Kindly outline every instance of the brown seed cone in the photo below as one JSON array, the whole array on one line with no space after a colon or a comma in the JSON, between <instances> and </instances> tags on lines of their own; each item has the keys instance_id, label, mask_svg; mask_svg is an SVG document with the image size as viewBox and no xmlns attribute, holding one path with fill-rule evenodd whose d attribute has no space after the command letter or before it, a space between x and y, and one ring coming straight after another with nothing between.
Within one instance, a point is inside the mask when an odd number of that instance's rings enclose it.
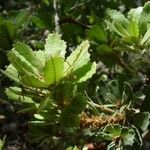
<instances>
[{"instance_id":1,"label":"brown seed cone","mask_svg":"<svg viewBox=\"0 0 150 150\"><path fill-rule=\"evenodd\" d=\"M124 114L118 113L116 115L112 116L108 115L94 116L89 117L86 113L82 113L84 114L81 114L80 123L81 128L88 128L92 127L95 128L99 128L107 125L108 124L121 124L125 122L125 118L126 118Z\"/></svg>"}]
</instances>

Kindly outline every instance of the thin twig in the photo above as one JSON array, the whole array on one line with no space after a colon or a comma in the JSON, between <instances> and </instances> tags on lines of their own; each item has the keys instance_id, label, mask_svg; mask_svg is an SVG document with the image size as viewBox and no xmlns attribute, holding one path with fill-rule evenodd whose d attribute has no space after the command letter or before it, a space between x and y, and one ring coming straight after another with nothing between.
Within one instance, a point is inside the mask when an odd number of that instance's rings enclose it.
<instances>
[{"instance_id":1,"label":"thin twig","mask_svg":"<svg viewBox=\"0 0 150 150\"><path fill-rule=\"evenodd\" d=\"M92 108L96 115L100 115L100 114L96 107L94 107L91 103L92 101L86 92L85 90L85 94L89 101L87 101L88 105Z\"/></svg>"},{"instance_id":2,"label":"thin twig","mask_svg":"<svg viewBox=\"0 0 150 150\"><path fill-rule=\"evenodd\" d=\"M114 111L112 109L105 107L102 105L97 104L93 102L89 102L90 104L99 109L102 111L109 113L114 113Z\"/></svg>"},{"instance_id":3,"label":"thin twig","mask_svg":"<svg viewBox=\"0 0 150 150\"><path fill-rule=\"evenodd\" d=\"M86 92L85 90L85 94L89 101L88 102L89 105L92 106L93 109L93 107L96 108L97 111L97 108L101 110L102 111L109 113L114 113L114 111L113 110L102 105L97 104L93 102Z\"/></svg>"},{"instance_id":4,"label":"thin twig","mask_svg":"<svg viewBox=\"0 0 150 150\"><path fill-rule=\"evenodd\" d=\"M85 6L87 4L91 2L91 0L89 0L82 3L78 3L80 4L75 5L72 7L71 7L69 11L71 11L78 8L79 7Z\"/></svg>"},{"instance_id":5,"label":"thin twig","mask_svg":"<svg viewBox=\"0 0 150 150\"><path fill-rule=\"evenodd\" d=\"M76 24L81 26L82 27L86 28L87 29L91 29L91 27L90 26L83 23L73 18L65 18L61 20L60 20L59 24L61 25L69 23L67 24Z\"/></svg>"}]
</instances>

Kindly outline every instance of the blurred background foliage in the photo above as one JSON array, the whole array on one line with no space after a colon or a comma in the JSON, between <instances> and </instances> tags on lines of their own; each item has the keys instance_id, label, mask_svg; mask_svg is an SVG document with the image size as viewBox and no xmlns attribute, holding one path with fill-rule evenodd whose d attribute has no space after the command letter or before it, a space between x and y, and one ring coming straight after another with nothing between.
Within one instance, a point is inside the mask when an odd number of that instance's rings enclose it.
<instances>
[{"instance_id":1,"label":"blurred background foliage","mask_svg":"<svg viewBox=\"0 0 150 150\"><path fill-rule=\"evenodd\" d=\"M103 99L105 103L104 93L107 93L107 84L113 79L120 82L118 86L122 87L123 82L128 82L132 85L133 100L136 101L136 107L141 109L141 111L150 111L150 91L150 52L146 50L146 53L136 53L120 49L120 51L112 51L111 46L115 47L119 44L121 37L114 36L113 34L105 31L107 27L104 23L104 20L109 18L107 11L111 9L117 10L124 14L125 14L132 8L136 8L145 4L149 0L29 0L24 1L20 0L1 0L0 3L0 68L4 69L9 63L7 59L7 52L12 49L14 43L18 41L22 41L30 45L32 49L37 50L44 48L44 40L50 32L57 32L62 34L62 39L66 41L68 46L67 52L66 56L70 54L74 47L86 39L90 40L91 48L90 53L92 54L91 59L98 63L97 73L93 77L88 83L87 90L89 92L89 96L96 101L99 98ZM20 104L13 103L5 96L4 89L13 83L0 72L1 79L0 82L0 111L1 117L7 118L3 123L3 119L0 120L0 128L2 129L0 135L1 137L11 132L8 130L14 129L14 133L17 128L22 128L26 120L28 120L28 116L24 116L16 114L17 110L20 106ZM22 134L23 130L18 130L18 134ZM103 46L107 43L110 47ZM10 142L11 136L8 136L9 140ZM148 45L146 49L149 49ZM135 47L137 50L139 47ZM141 99L140 101L136 99Z\"/></svg>"}]
</instances>

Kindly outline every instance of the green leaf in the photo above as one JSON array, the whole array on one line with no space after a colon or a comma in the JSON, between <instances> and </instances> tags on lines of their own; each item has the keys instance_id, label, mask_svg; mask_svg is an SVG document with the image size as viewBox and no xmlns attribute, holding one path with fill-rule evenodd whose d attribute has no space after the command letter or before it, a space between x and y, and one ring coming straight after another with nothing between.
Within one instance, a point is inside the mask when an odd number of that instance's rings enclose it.
<instances>
[{"instance_id":1,"label":"green leaf","mask_svg":"<svg viewBox=\"0 0 150 150\"><path fill-rule=\"evenodd\" d=\"M45 82L43 78L44 77L39 77L39 78L27 72L26 73L26 74L21 76L21 79L22 83L26 85L27 86L33 87L36 88L44 88L48 87L48 83Z\"/></svg>"},{"instance_id":2,"label":"green leaf","mask_svg":"<svg viewBox=\"0 0 150 150\"><path fill-rule=\"evenodd\" d=\"M133 131L134 129L135 135L135 139L134 140L137 148L141 148L143 145L143 141L142 136L139 130L133 125L132 126Z\"/></svg>"},{"instance_id":3,"label":"green leaf","mask_svg":"<svg viewBox=\"0 0 150 150\"><path fill-rule=\"evenodd\" d=\"M29 113L34 114L36 113L37 109L36 104L32 103L26 103L22 102L22 106L17 112L17 113L26 114L28 113L29 115Z\"/></svg>"},{"instance_id":4,"label":"green leaf","mask_svg":"<svg viewBox=\"0 0 150 150\"><path fill-rule=\"evenodd\" d=\"M107 146L107 150L116 150L116 145L114 141L113 141Z\"/></svg>"},{"instance_id":5,"label":"green leaf","mask_svg":"<svg viewBox=\"0 0 150 150\"><path fill-rule=\"evenodd\" d=\"M0 139L0 150L2 150L4 143L5 142Z\"/></svg>"},{"instance_id":6,"label":"green leaf","mask_svg":"<svg viewBox=\"0 0 150 150\"><path fill-rule=\"evenodd\" d=\"M112 23L109 21L107 20L105 21L106 23L109 27L111 31L115 31L114 32L122 37L125 37L124 32L126 33L127 32L124 28L124 27L119 24L116 23L116 26ZM128 35L127 33L126 36Z\"/></svg>"},{"instance_id":7,"label":"green leaf","mask_svg":"<svg viewBox=\"0 0 150 150\"><path fill-rule=\"evenodd\" d=\"M137 36L136 38L135 35L133 36L127 36L122 39L122 40L124 43L130 45L128 46L124 45L122 45L123 49L125 49L125 51L130 51L134 53L139 51L137 49L133 49L130 47L129 46L134 44L139 44L140 40ZM120 47L117 48L122 49ZM134 34L134 33L133 32L133 34Z\"/></svg>"},{"instance_id":8,"label":"green leaf","mask_svg":"<svg viewBox=\"0 0 150 150\"><path fill-rule=\"evenodd\" d=\"M39 111L41 116L44 117L45 122L48 122L53 124L59 121L59 117L60 117L57 107L56 109L53 104L49 101L47 104L48 104L47 107L45 102L44 106L45 105L42 109L44 109L40 111L38 110Z\"/></svg>"},{"instance_id":9,"label":"green leaf","mask_svg":"<svg viewBox=\"0 0 150 150\"><path fill-rule=\"evenodd\" d=\"M150 38L150 27L145 34L142 40L141 41L141 45L145 44Z\"/></svg>"},{"instance_id":10,"label":"green leaf","mask_svg":"<svg viewBox=\"0 0 150 150\"><path fill-rule=\"evenodd\" d=\"M34 114L34 117L39 120L44 120L44 117L39 114Z\"/></svg>"},{"instance_id":11,"label":"green leaf","mask_svg":"<svg viewBox=\"0 0 150 150\"><path fill-rule=\"evenodd\" d=\"M46 60L45 56L45 52L41 50L36 51L34 52L37 58L41 61L43 67L44 65L45 67L45 58Z\"/></svg>"},{"instance_id":12,"label":"green leaf","mask_svg":"<svg viewBox=\"0 0 150 150\"><path fill-rule=\"evenodd\" d=\"M118 11L114 10L108 10L107 13L114 23L115 23L122 25L120 26L127 27L128 23L128 21L123 14Z\"/></svg>"},{"instance_id":13,"label":"green leaf","mask_svg":"<svg viewBox=\"0 0 150 150\"><path fill-rule=\"evenodd\" d=\"M72 101L68 107L68 108L72 114L80 114L84 109L87 103L87 101L86 97L81 94L79 94L75 96Z\"/></svg>"},{"instance_id":14,"label":"green leaf","mask_svg":"<svg viewBox=\"0 0 150 150\"><path fill-rule=\"evenodd\" d=\"M139 26L137 21L135 20L131 20L129 23L129 28L128 26L129 33L131 36L138 37L139 35Z\"/></svg>"},{"instance_id":15,"label":"green leaf","mask_svg":"<svg viewBox=\"0 0 150 150\"><path fill-rule=\"evenodd\" d=\"M88 63L90 60L90 54L88 53L89 43L88 41L83 41L71 54L69 57L68 56L65 62L65 75L70 73L74 71Z\"/></svg>"},{"instance_id":16,"label":"green leaf","mask_svg":"<svg viewBox=\"0 0 150 150\"><path fill-rule=\"evenodd\" d=\"M45 25L41 19L37 16L32 16L32 21L36 26L37 27L40 29L45 29L46 26Z\"/></svg>"},{"instance_id":17,"label":"green leaf","mask_svg":"<svg viewBox=\"0 0 150 150\"><path fill-rule=\"evenodd\" d=\"M100 54L107 54L112 52L112 48L107 45L99 45L97 49L97 52Z\"/></svg>"},{"instance_id":18,"label":"green leaf","mask_svg":"<svg viewBox=\"0 0 150 150\"><path fill-rule=\"evenodd\" d=\"M104 133L104 136L101 136L105 139L106 136L106 140L113 140L119 137L120 137L120 140L122 140L124 146L130 145L131 146L132 146L134 142L135 134L134 130L128 127L129 128L123 127L120 126L122 125L115 124L113 125L108 125L103 129L102 134L103 135Z\"/></svg>"},{"instance_id":19,"label":"green leaf","mask_svg":"<svg viewBox=\"0 0 150 150\"><path fill-rule=\"evenodd\" d=\"M124 145L128 145L132 146L134 142L135 134L134 130L129 128L124 128L126 127L122 128L121 133L121 137L125 140L123 141Z\"/></svg>"},{"instance_id":20,"label":"green leaf","mask_svg":"<svg viewBox=\"0 0 150 150\"><path fill-rule=\"evenodd\" d=\"M22 90L21 88L17 87L9 87L9 90L18 95L22 95L21 96L23 95Z\"/></svg>"},{"instance_id":21,"label":"green leaf","mask_svg":"<svg viewBox=\"0 0 150 150\"><path fill-rule=\"evenodd\" d=\"M69 110L71 109L66 108L66 110L65 108L61 114L60 121L63 127L67 127L65 128L72 127L78 127L80 123L80 119L79 115L75 114L71 114L73 113Z\"/></svg>"},{"instance_id":22,"label":"green leaf","mask_svg":"<svg viewBox=\"0 0 150 150\"><path fill-rule=\"evenodd\" d=\"M96 26L92 26L92 27L89 31L88 29L88 34L89 38L99 43L106 43L107 41L107 36L106 32L103 27L99 25L94 25Z\"/></svg>"},{"instance_id":23,"label":"green leaf","mask_svg":"<svg viewBox=\"0 0 150 150\"><path fill-rule=\"evenodd\" d=\"M28 131L30 131L28 135L30 138L32 143L33 142L42 142L53 135L51 135L52 132L49 126L49 124L47 125L46 123L45 125L43 121L35 121L33 122L34 121L28 123L28 125L30 130ZM47 132L48 131L50 132Z\"/></svg>"},{"instance_id":24,"label":"green leaf","mask_svg":"<svg viewBox=\"0 0 150 150\"><path fill-rule=\"evenodd\" d=\"M105 126L107 127L102 131L108 133L109 134L113 137L115 137L120 136L121 132L121 126L117 124L115 125L110 126L112 125Z\"/></svg>"},{"instance_id":25,"label":"green leaf","mask_svg":"<svg viewBox=\"0 0 150 150\"><path fill-rule=\"evenodd\" d=\"M2 21L4 22L0 22L0 48L4 49L5 50L10 50L12 47L13 41L15 38L15 28L13 24L11 23L13 22L7 21Z\"/></svg>"},{"instance_id":26,"label":"green leaf","mask_svg":"<svg viewBox=\"0 0 150 150\"><path fill-rule=\"evenodd\" d=\"M79 94L75 96L71 102L70 105L66 106L62 112L60 120L63 126L66 127L75 127L79 126L80 120L79 114L81 114L81 113L84 109L87 103L87 101L86 97L81 94Z\"/></svg>"},{"instance_id":27,"label":"green leaf","mask_svg":"<svg viewBox=\"0 0 150 150\"><path fill-rule=\"evenodd\" d=\"M122 34L122 37L129 36L130 35L128 31L125 27L122 27L124 26L120 24L115 22L114 25L114 26L119 32L121 36Z\"/></svg>"},{"instance_id":28,"label":"green leaf","mask_svg":"<svg viewBox=\"0 0 150 150\"><path fill-rule=\"evenodd\" d=\"M15 87L9 87L11 88L6 88L5 92L8 97L10 100L14 100L19 102L20 100L20 102L29 103L34 103L32 99L28 97L23 95L23 93L22 95L19 93L22 93L22 90L21 88Z\"/></svg>"},{"instance_id":29,"label":"green leaf","mask_svg":"<svg viewBox=\"0 0 150 150\"><path fill-rule=\"evenodd\" d=\"M97 139L101 138L107 141L112 141L113 139L114 138L110 135L106 133L102 132L103 133L98 134L97 138L99 138Z\"/></svg>"},{"instance_id":30,"label":"green leaf","mask_svg":"<svg viewBox=\"0 0 150 150\"><path fill-rule=\"evenodd\" d=\"M148 112L140 112L142 113L135 114L134 119L134 120L133 124L138 128L139 128L144 131L146 130L150 123L150 113Z\"/></svg>"},{"instance_id":31,"label":"green leaf","mask_svg":"<svg viewBox=\"0 0 150 150\"><path fill-rule=\"evenodd\" d=\"M14 20L15 25L16 29L20 28L27 20L29 17L29 11L25 10L20 10L18 14L18 11Z\"/></svg>"},{"instance_id":32,"label":"green leaf","mask_svg":"<svg viewBox=\"0 0 150 150\"><path fill-rule=\"evenodd\" d=\"M5 21L5 24L7 28L8 33L9 37L8 35L8 41L10 42L11 40L12 44L14 39L15 39L16 33L14 24L10 21Z\"/></svg>"},{"instance_id":33,"label":"green leaf","mask_svg":"<svg viewBox=\"0 0 150 150\"><path fill-rule=\"evenodd\" d=\"M18 77L18 75L19 77L18 72L13 65L10 64L5 71L2 72L6 75L11 79L18 83L20 82Z\"/></svg>"},{"instance_id":34,"label":"green leaf","mask_svg":"<svg viewBox=\"0 0 150 150\"><path fill-rule=\"evenodd\" d=\"M143 8L143 10L140 16L139 21L140 28L141 34L145 34L146 30L147 32L147 27L150 22L149 23L150 19L150 2L149 2L145 3L145 4Z\"/></svg>"},{"instance_id":35,"label":"green leaf","mask_svg":"<svg viewBox=\"0 0 150 150\"><path fill-rule=\"evenodd\" d=\"M24 84L28 86L35 87L47 87L47 85L48 84L44 83L44 79L43 76L40 75L36 68L35 68L24 59L24 57L19 56L18 58L17 54L18 55L15 51L13 52L9 52L9 58L11 61L11 62L15 67L18 71L19 73L19 77L20 79L23 83Z\"/></svg>"},{"instance_id":36,"label":"green leaf","mask_svg":"<svg viewBox=\"0 0 150 150\"><path fill-rule=\"evenodd\" d=\"M72 93L74 90L74 85L73 85L74 83L71 78L70 81L71 82L61 82L58 84L57 85L54 91L53 92L53 96L54 98L57 103L64 103L64 101L68 103L68 100L72 99Z\"/></svg>"},{"instance_id":37,"label":"green leaf","mask_svg":"<svg viewBox=\"0 0 150 150\"><path fill-rule=\"evenodd\" d=\"M41 71L42 71L43 67L44 67L43 64L39 58L38 60L38 56L37 58L35 54L30 47L23 43L19 42L18 41L15 45L15 50L21 55L29 62L36 68Z\"/></svg>"},{"instance_id":38,"label":"green leaf","mask_svg":"<svg viewBox=\"0 0 150 150\"><path fill-rule=\"evenodd\" d=\"M133 20L137 22L139 22L139 19L143 9L143 7L137 7L139 8L132 9L128 12L128 16L127 16L130 21Z\"/></svg>"},{"instance_id":39,"label":"green leaf","mask_svg":"<svg viewBox=\"0 0 150 150\"><path fill-rule=\"evenodd\" d=\"M60 80L63 76L64 70L64 65L63 58L59 56L53 56L55 57L51 57L46 61L44 70L44 74L45 80L48 85L55 83Z\"/></svg>"},{"instance_id":40,"label":"green leaf","mask_svg":"<svg viewBox=\"0 0 150 150\"><path fill-rule=\"evenodd\" d=\"M37 92L33 90L32 92L28 89L22 88L22 89L18 87L9 87L9 90L15 94L19 96L27 97L31 99L33 99L40 100L38 99L42 100L41 99L37 93L35 93ZM45 93L47 92L45 91L44 91Z\"/></svg>"},{"instance_id":41,"label":"green leaf","mask_svg":"<svg viewBox=\"0 0 150 150\"><path fill-rule=\"evenodd\" d=\"M75 75L75 80L79 83L83 82L92 77L94 73L95 75L96 71L96 63L95 62L93 63L88 62L88 63L80 68L73 72L73 75Z\"/></svg>"},{"instance_id":42,"label":"green leaf","mask_svg":"<svg viewBox=\"0 0 150 150\"><path fill-rule=\"evenodd\" d=\"M37 69L30 64L27 60L16 51L14 49L8 53L8 58L11 62L14 67L16 68L20 75L23 75L27 73L28 72L31 74L38 76L40 76L40 75Z\"/></svg>"},{"instance_id":43,"label":"green leaf","mask_svg":"<svg viewBox=\"0 0 150 150\"><path fill-rule=\"evenodd\" d=\"M37 113L39 113L44 109L46 109L46 107L50 107L52 104L52 100L49 98L45 98L47 99L43 99L38 107Z\"/></svg>"},{"instance_id":44,"label":"green leaf","mask_svg":"<svg viewBox=\"0 0 150 150\"><path fill-rule=\"evenodd\" d=\"M46 58L47 57L57 55L62 56L60 57L65 58L66 48L66 43L62 40L61 39L61 35L60 35L56 33L52 34L50 34L46 40L45 49Z\"/></svg>"}]
</instances>

